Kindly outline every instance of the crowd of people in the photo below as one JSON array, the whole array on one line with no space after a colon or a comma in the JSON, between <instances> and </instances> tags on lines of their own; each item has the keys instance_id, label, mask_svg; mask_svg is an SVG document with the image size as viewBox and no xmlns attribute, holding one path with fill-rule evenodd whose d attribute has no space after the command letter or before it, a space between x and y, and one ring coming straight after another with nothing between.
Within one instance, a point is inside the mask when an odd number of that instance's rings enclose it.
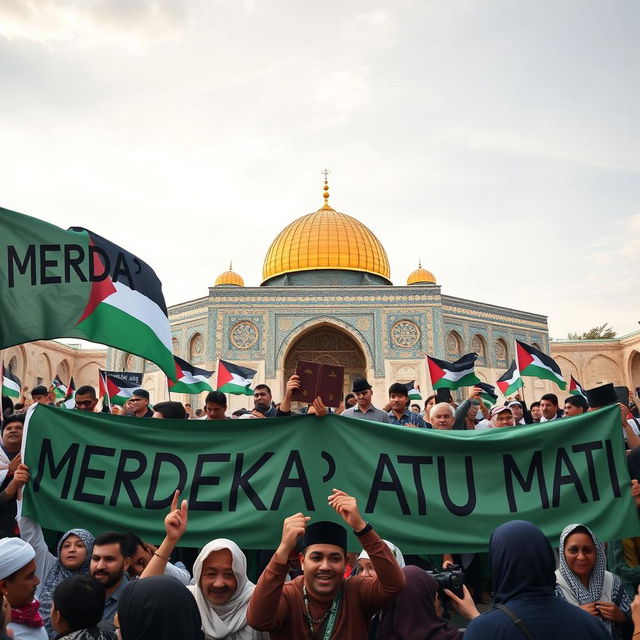
<instances>
[{"instance_id":1,"label":"crowd of people","mask_svg":"<svg viewBox=\"0 0 640 640\"><path fill-rule=\"evenodd\" d=\"M20 457L26 398L15 406L4 397L0 456L0 591L3 606L0 621L0 639L11 633L18 640L123 640L204 639L208 640L355 639L466 639L640 638L640 538L601 542L588 523L569 523L558 540L558 554L534 523L514 520L495 529L486 554L405 555L392 541L382 540L372 524L363 519L356 497L335 488L327 499L335 520L314 522L302 511L284 519L280 544L275 550L261 552L265 562L249 567L248 552L226 538L214 538L192 557L179 543L188 527L188 503L176 494L164 521L165 537L156 545L129 531L88 532L80 523L63 533L44 531L38 522L18 515L17 504L31 473ZM337 413L351 417L410 428L475 430L510 427L536 428L535 424L567 419L612 404L619 404L632 484L630 493L640 509L640 444L638 410L634 402L620 404L611 384L566 399L562 410L555 394L546 394L528 407L519 395L493 406L485 402L480 387L471 388L467 398L458 404L431 395L422 406L411 400L405 384L391 384L384 406L374 407L372 386L363 378L354 380L352 391L337 410L328 409L319 397L310 405L294 409L291 396L301 381L292 375L280 403L274 403L269 386L256 385L252 407L227 416L226 395L212 390L196 413L180 402L157 402L152 408L147 390L136 389L121 412L134 417L220 420ZM85 385L75 392L75 410L97 411L99 402L95 389ZM46 386L31 390L31 402L55 404ZM464 629L451 624L452 612L467 620ZM454 587L453 575L464 576L464 583ZM355 547L363 549L358 555L348 552Z\"/></svg>"}]
</instances>

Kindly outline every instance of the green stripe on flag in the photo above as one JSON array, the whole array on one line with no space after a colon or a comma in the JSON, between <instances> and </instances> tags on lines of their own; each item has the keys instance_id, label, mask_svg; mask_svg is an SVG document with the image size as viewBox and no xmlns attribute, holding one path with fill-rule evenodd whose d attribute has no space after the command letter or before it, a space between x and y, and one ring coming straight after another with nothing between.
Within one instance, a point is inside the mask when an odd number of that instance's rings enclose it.
<instances>
[{"instance_id":1,"label":"green stripe on flag","mask_svg":"<svg viewBox=\"0 0 640 640\"><path fill-rule=\"evenodd\" d=\"M458 380L454 381L446 379L446 377L440 378L437 382L433 384L433 389L445 388L455 390L461 387L473 386L481 381L474 372L472 372L467 374Z\"/></svg>"},{"instance_id":2,"label":"green stripe on flag","mask_svg":"<svg viewBox=\"0 0 640 640\"><path fill-rule=\"evenodd\" d=\"M546 379L556 383L558 387L563 391L566 387L566 382L560 378L549 369L532 364L525 368L525 370L521 371L521 375L524 376L536 377L542 379Z\"/></svg>"},{"instance_id":3,"label":"green stripe on flag","mask_svg":"<svg viewBox=\"0 0 640 640\"><path fill-rule=\"evenodd\" d=\"M242 395L253 396L255 391L248 386L242 386L232 383L228 383L216 390L223 392L235 395Z\"/></svg>"},{"instance_id":4,"label":"green stripe on flag","mask_svg":"<svg viewBox=\"0 0 640 640\"><path fill-rule=\"evenodd\" d=\"M172 354L149 326L141 322L136 318L111 305L103 303L99 305L94 312L81 323L77 325L77 329L80 333L84 333L87 339L100 342L109 345L117 344L120 350L151 360L166 371L172 371L175 376L175 362Z\"/></svg>"}]
</instances>

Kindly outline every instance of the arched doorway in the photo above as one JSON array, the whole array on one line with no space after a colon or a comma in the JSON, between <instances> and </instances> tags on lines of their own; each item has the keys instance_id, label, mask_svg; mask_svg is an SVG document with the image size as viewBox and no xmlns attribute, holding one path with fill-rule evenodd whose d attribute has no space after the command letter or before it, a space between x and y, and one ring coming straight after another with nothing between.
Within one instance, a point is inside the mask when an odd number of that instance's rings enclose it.
<instances>
[{"instance_id":1,"label":"arched doorway","mask_svg":"<svg viewBox=\"0 0 640 640\"><path fill-rule=\"evenodd\" d=\"M640 387L640 352L635 351L630 361L629 374L632 389L630 390L635 394L635 389Z\"/></svg>"},{"instance_id":2,"label":"arched doorway","mask_svg":"<svg viewBox=\"0 0 640 640\"><path fill-rule=\"evenodd\" d=\"M344 394L349 393L354 378L364 376L366 371L366 358L360 346L347 332L329 325L320 325L307 331L292 343L285 357L284 370L286 380L295 372L296 364L299 360L314 362L324 364L332 364L345 367L345 373Z\"/></svg>"}]
</instances>

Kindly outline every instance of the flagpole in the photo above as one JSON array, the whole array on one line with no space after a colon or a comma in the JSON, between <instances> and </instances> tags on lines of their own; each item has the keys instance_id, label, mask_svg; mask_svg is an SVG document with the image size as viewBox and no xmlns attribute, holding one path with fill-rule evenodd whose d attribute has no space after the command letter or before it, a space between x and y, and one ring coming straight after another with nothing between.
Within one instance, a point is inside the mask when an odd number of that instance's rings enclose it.
<instances>
[{"instance_id":1,"label":"flagpole","mask_svg":"<svg viewBox=\"0 0 640 640\"><path fill-rule=\"evenodd\" d=\"M0 430L2 430L4 423L4 410L1 404L2 396L2 388L4 384L4 367L3 352L0 348ZM22 386L20 383L20 387ZM22 391L20 388L20 392Z\"/></svg>"},{"instance_id":2,"label":"flagpole","mask_svg":"<svg viewBox=\"0 0 640 640\"><path fill-rule=\"evenodd\" d=\"M112 412L112 408L109 393L107 377L107 373L105 369L104 374L104 378L99 368L99 378L105 391L104 396L107 402L107 406L109 410L109 414L113 413Z\"/></svg>"}]
</instances>

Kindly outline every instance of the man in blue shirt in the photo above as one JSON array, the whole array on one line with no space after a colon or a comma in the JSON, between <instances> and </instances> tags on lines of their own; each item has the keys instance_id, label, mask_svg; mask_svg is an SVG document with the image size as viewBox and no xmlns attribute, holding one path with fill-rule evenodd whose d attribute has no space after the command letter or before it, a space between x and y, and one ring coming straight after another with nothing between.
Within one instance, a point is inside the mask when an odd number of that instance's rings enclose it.
<instances>
[{"instance_id":1,"label":"man in blue shirt","mask_svg":"<svg viewBox=\"0 0 640 640\"><path fill-rule=\"evenodd\" d=\"M391 423L398 425L423 428L427 428L427 425L420 414L410 411L409 406L409 400L407 387L403 384L395 382L389 388L389 405L391 409L388 414Z\"/></svg>"}]
</instances>

